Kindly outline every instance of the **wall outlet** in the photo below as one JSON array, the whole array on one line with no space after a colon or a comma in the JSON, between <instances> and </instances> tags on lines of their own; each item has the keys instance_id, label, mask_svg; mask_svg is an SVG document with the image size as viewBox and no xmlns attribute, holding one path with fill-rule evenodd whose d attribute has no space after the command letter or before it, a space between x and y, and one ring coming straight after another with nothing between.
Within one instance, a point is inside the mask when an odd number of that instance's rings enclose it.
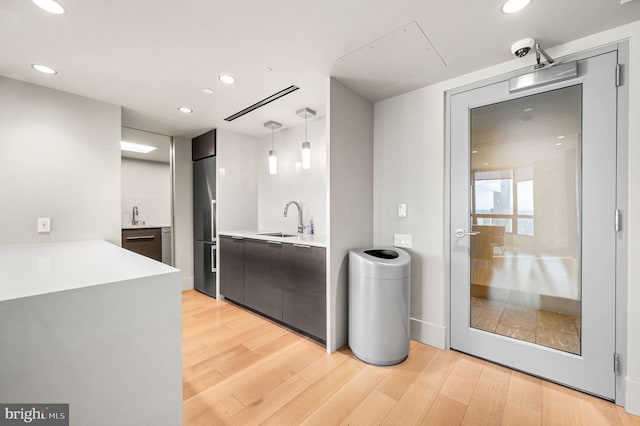
<instances>
[{"instance_id":1,"label":"wall outlet","mask_svg":"<svg viewBox=\"0 0 640 426\"><path fill-rule=\"evenodd\" d=\"M51 222L50 218L46 217L44 218L38 218L37 221L37 232L40 233L49 233L50 231Z\"/></svg>"},{"instance_id":2,"label":"wall outlet","mask_svg":"<svg viewBox=\"0 0 640 426\"><path fill-rule=\"evenodd\" d=\"M405 203L401 203L399 204L398 205L398 217L403 218L407 217L407 204Z\"/></svg>"},{"instance_id":3,"label":"wall outlet","mask_svg":"<svg viewBox=\"0 0 640 426\"><path fill-rule=\"evenodd\" d=\"M412 246L412 235L410 234L394 234L394 246L397 247L411 248Z\"/></svg>"}]
</instances>

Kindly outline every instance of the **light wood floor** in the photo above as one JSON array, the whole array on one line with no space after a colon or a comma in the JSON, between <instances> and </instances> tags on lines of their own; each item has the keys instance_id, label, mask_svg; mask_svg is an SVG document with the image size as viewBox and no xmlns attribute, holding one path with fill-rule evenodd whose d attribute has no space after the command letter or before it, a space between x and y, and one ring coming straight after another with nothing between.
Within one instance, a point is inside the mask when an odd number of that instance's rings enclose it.
<instances>
[{"instance_id":1,"label":"light wood floor","mask_svg":"<svg viewBox=\"0 0 640 426\"><path fill-rule=\"evenodd\" d=\"M409 358L402 364L390 367L375 367L357 360L347 348L329 356L322 346L228 303L210 298L193 291L183 293L183 425L252 425L256 424L285 425L311 424L332 425L422 424L433 425L640 425L640 418L628 414L614 404L453 351L443 351L412 341Z\"/></svg>"}]
</instances>

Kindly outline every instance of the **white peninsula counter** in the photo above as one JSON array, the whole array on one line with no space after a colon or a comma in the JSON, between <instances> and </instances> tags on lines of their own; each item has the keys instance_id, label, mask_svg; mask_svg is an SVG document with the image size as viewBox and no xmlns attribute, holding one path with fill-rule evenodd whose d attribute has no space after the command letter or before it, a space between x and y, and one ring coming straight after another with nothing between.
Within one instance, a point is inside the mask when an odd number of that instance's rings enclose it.
<instances>
[{"instance_id":1,"label":"white peninsula counter","mask_svg":"<svg viewBox=\"0 0 640 426\"><path fill-rule=\"evenodd\" d=\"M81 241L60 243L13 245L0 245L0 401L4 403L70 403L70 424L113 425L176 425L182 422L181 296L180 271L103 241Z\"/></svg>"}]
</instances>

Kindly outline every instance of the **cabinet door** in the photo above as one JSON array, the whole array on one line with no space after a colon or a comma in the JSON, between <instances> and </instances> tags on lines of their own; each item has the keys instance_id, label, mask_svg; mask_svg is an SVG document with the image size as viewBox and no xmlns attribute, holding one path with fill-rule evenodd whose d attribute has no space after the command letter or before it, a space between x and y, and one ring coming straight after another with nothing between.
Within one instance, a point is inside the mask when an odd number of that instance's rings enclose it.
<instances>
[{"instance_id":1,"label":"cabinet door","mask_svg":"<svg viewBox=\"0 0 640 426\"><path fill-rule=\"evenodd\" d=\"M281 276L282 252L282 244L278 242L270 242L244 239L244 304L249 307L278 320L282 320L282 280Z\"/></svg>"},{"instance_id":2,"label":"cabinet door","mask_svg":"<svg viewBox=\"0 0 640 426\"><path fill-rule=\"evenodd\" d=\"M326 254L324 248L286 244L283 249L283 321L288 324L302 331L320 339L326 342Z\"/></svg>"},{"instance_id":3,"label":"cabinet door","mask_svg":"<svg viewBox=\"0 0 640 426\"><path fill-rule=\"evenodd\" d=\"M240 238L234 238L226 236L220 236L220 292L227 298L240 303L244 302L243 294L244 272L244 241Z\"/></svg>"}]
</instances>

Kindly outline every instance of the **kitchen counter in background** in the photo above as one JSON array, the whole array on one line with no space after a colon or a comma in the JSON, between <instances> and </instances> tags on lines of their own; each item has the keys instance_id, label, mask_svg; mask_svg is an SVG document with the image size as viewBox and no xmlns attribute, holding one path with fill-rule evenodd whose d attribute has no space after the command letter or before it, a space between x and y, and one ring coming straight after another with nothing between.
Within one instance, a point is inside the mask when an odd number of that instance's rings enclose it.
<instances>
[{"instance_id":1,"label":"kitchen counter in background","mask_svg":"<svg viewBox=\"0 0 640 426\"><path fill-rule=\"evenodd\" d=\"M310 234L312 235L305 234L301 234L291 237L280 237L265 235L263 234L271 231L241 230L235 230L233 231L223 231L219 232L219 235L224 235L229 236L268 241L275 241L283 243L307 245L314 247L321 247L326 248L326 237L322 235Z\"/></svg>"},{"instance_id":2,"label":"kitchen counter in background","mask_svg":"<svg viewBox=\"0 0 640 426\"><path fill-rule=\"evenodd\" d=\"M166 228L171 228L171 225L161 225L146 224L142 225L122 225L121 229L123 230L138 229L145 229Z\"/></svg>"},{"instance_id":3,"label":"kitchen counter in background","mask_svg":"<svg viewBox=\"0 0 640 426\"><path fill-rule=\"evenodd\" d=\"M71 424L111 425L123 423L122 413L126 413L126 424L176 425L182 421L181 288L179 270L143 257L104 241L79 241L58 243L10 245L0 245L0 268L2 279L0 290L0 340L2 344L2 361L0 365L0 401L7 403L23 403L27 401L52 401L71 404ZM96 407L109 407L96 415Z\"/></svg>"}]
</instances>

